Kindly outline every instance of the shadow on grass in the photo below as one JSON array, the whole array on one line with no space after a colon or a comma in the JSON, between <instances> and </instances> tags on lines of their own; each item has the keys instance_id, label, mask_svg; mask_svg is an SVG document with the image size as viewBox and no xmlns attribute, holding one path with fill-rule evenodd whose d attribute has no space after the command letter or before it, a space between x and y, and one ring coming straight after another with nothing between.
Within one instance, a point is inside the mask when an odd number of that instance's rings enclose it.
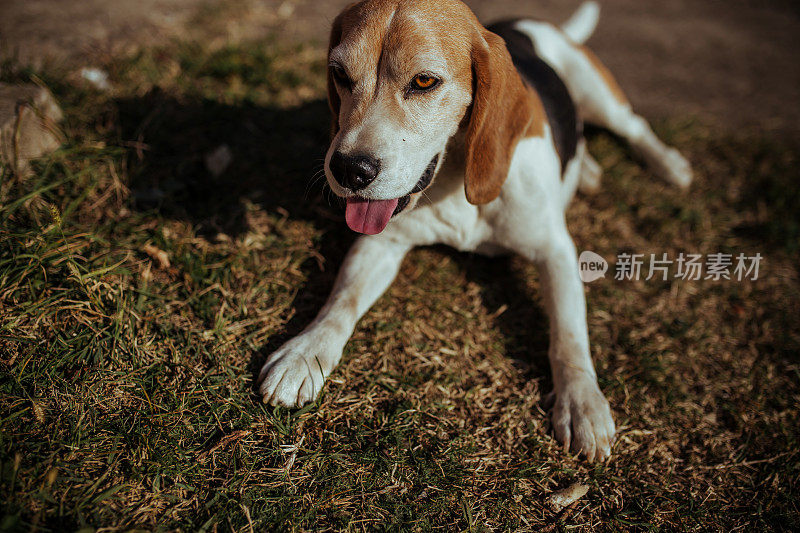
<instances>
[{"instance_id":1,"label":"shadow on grass","mask_svg":"<svg viewBox=\"0 0 800 533\"><path fill-rule=\"evenodd\" d=\"M732 230L738 237L750 240L768 250L773 249L795 255L800 249L800 186L800 170L797 159L798 150L790 147L780 146L768 139L760 139L759 142L751 142L739 147L721 144L713 147L720 154L720 158L731 166L731 174L737 171L744 174L744 186L737 202L737 207L740 211L755 213L747 221L740 224Z\"/></svg>"},{"instance_id":2,"label":"shadow on grass","mask_svg":"<svg viewBox=\"0 0 800 533\"><path fill-rule=\"evenodd\" d=\"M334 210L321 195L322 177L313 186L310 179L321 170L328 130L327 105L321 100L288 109L273 108L248 105L233 106L210 100L181 101L158 90L141 98L118 101L121 142L132 147L132 194L135 207L142 210L157 209L162 215L191 222L201 234L212 237L221 231L233 237L245 230L243 200L247 199L272 212L285 209L292 218L313 221L323 232L337 228ZM229 147L233 159L226 170L216 177L207 170L204 159L222 145Z\"/></svg>"},{"instance_id":3,"label":"shadow on grass","mask_svg":"<svg viewBox=\"0 0 800 533\"><path fill-rule=\"evenodd\" d=\"M503 335L507 356L514 360L528 378L539 377L546 379L542 383L544 390L550 387L550 369L547 355L549 340L548 320L538 294L530 288L526 280L526 274L520 266L522 259L516 259L512 256L488 257L472 254L462 254L454 250L446 249L460 266L466 271L467 277L479 283L484 307L491 313L504 309L497 317L494 322Z\"/></svg>"},{"instance_id":4,"label":"shadow on grass","mask_svg":"<svg viewBox=\"0 0 800 533\"><path fill-rule=\"evenodd\" d=\"M143 97L118 101L121 143L131 146L131 194L135 209L155 212L167 217L191 223L197 233L212 240L221 232L233 238L248 230L245 216L248 202L257 205L266 211L313 224L322 236L317 244L325 263L322 273L314 260L307 261L301 268L315 271L294 301L295 312L280 335L273 336L248 367L255 374L266 355L300 331L313 319L331 288L338 267L355 237L342 223L343 217L339 201L325 187L321 172L329 135L329 110L325 101L317 100L292 108L265 107L254 105L230 105L207 99L179 99L159 91L153 91ZM205 158L224 144L231 152L231 164L218 177L206 168Z\"/></svg>"}]
</instances>

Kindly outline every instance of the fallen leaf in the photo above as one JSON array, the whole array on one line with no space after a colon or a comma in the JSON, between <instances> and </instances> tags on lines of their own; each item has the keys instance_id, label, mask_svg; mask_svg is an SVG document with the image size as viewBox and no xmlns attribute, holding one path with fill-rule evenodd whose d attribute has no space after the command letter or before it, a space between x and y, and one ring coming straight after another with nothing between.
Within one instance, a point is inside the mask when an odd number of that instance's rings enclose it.
<instances>
[{"instance_id":1,"label":"fallen leaf","mask_svg":"<svg viewBox=\"0 0 800 533\"><path fill-rule=\"evenodd\" d=\"M158 267L162 269L167 269L170 267L170 263L169 258L167 252L164 251L153 245L148 243L144 245L143 250L149 257L158 263Z\"/></svg>"},{"instance_id":2,"label":"fallen leaf","mask_svg":"<svg viewBox=\"0 0 800 533\"><path fill-rule=\"evenodd\" d=\"M552 511L558 513L578 500L583 497L588 493L589 487L580 483L575 483L564 489L556 492L552 494L546 499L546 503Z\"/></svg>"}]
</instances>

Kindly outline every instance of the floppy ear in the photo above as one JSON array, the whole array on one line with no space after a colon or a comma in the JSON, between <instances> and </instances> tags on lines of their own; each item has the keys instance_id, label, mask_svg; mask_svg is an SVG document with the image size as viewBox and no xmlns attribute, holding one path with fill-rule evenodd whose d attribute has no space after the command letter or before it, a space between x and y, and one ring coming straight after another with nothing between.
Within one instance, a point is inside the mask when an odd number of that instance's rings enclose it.
<instances>
[{"instance_id":1,"label":"floppy ear","mask_svg":"<svg viewBox=\"0 0 800 533\"><path fill-rule=\"evenodd\" d=\"M332 114L332 118L331 137L335 136L339 128L339 112L341 103L332 74L332 70L328 67L327 72L327 89L328 101ZM342 36L342 20L345 12L343 10L334 20L332 24L329 40L328 55L328 60L330 60L330 53L334 48L340 44Z\"/></svg>"},{"instance_id":2,"label":"floppy ear","mask_svg":"<svg viewBox=\"0 0 800 533\"><path fill-rule=\"evenodd\" d=\"M473 81L473 97L466 137L466 166L465 185L466 199L473 204L486 204L497 197L507 176L514 148L527 129L533 117L530 109L532 96L525 87L513 64L502 37L480 27L473 38L472 59Z\"/></svg>"}]
</instances>

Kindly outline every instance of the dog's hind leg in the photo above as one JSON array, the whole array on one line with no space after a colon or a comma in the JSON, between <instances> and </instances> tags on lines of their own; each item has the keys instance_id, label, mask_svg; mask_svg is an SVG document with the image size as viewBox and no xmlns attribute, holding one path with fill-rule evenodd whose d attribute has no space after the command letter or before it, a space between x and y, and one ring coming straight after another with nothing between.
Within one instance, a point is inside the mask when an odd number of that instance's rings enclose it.
<instances>
[{"instance_id":1,"label":"dog's hind leg","mask_svg":"<svg viewBox=\"0 0 800 533\"><path fill-rule=\"evenodd\" d=\"M582 137L578 144L575 156L568 162L563 175L563 185L562 201L565 208L568 205L574 195L576 189L585 194L590 194L595 192L599 189L602 170L600 166L589 153L586 147L586 142Z\"/></svg>"},{"instance_id":2,"label":"dog's hind leg","mask_svg":"<svg viewBox=\"0 0 800 533\"><path fill-rule=\"evenodd\" d=\"M645 119L634 112L631 105L617 83L608 70L587 47L573 46L568 61L570 66L568 70L574 76L565 78L565 82L573 95L580 113L587 122L603 127L625 139L631 146L636 154L661 178L681 188L688 187L692 179L692 171L689 162L675 149L664 144L655 134Z\"/></svg>"},{"instance_id":3,"label":"dog's hind leg","mask_svg":"<svg viewBox=\"0 0 800 533\"><path fill-rule=\"evenodd\" d=\"M579 189L582 193L587 194L597 192L600 186L600 182L602 175L602 169L599 164L587 151L582 158L579 179Z\"/></svg>"},{"instance_id":4,"label":"dog's hind leg","mask_svg":"<svg viewBox=\"0 0 800 533\"><path fill-rule=\"evenodd\" d=\"M516 23L516 28L531 38L538 54L557 72L567 86L580 114L585 121L605 128L625 139L633 149L655 173L667 181L682 188L688 187L692 179L691 165L678 151L664 144L655 134L646 120L634 112L629 101L609 71L589 49L572 41L561 31L549 24L527 20L522 20Z\"/></svg>"},{"instance_id":5,"label":"dog's hind leg","mask_svg":"<svg viewBox=\"0 0 800 533\"><path fill-rule=\"evenodd\" d=\"M690 164L676 149L668 146L657 137L646 120L634 112L631 105L610 73L589 49L584 47L575 47L572 62L578 68L584 70L579 77L581 81L573 88L569 79L565 82L575 95L578 107L582 115L587 122L603 127L625 139L640 158L661 178L681 188L687 188L692 180L692 172Z\"/></svg>"}]
</instances>

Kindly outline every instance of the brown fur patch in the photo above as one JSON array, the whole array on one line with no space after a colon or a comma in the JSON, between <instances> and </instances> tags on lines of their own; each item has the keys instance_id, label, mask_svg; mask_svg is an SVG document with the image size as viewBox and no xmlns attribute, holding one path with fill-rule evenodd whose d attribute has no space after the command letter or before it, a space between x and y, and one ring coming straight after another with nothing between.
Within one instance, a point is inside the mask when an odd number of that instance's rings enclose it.
<instances>
[{"instance_id":1,"label":"brown fur patch","mask_svg":"<svg viewBox=\"0 0 800 533\"><path fill-rule=\"evenodd\" d=\"M531 119L529 124L523 136L526 137L542 137L544 134L544 127L547 122L547 119L545 110L541 100L534 90L527 89L530 94L528 109Z\"/></svg>"},{"instance_id":2,"label":"brown fur patch","mask_svg":"<svg viewBox=\"0 0 800 533\"><path fill-rule=\"evenodd\" d=\"M473 47L474 94L469 123L467 128L466 145L467 154L465 178L465 188L467 199L471 204L486 204L497 197L507 176L515 147L522 136L539 136L543 134L545 121L545 112L537 95L525 85L516 70L503 40L498 36L481 28L476 35Z\"/></svg>"},{"instance_id":3,"label":"brown fur patch","mask_svg":"<svg viewBox=\"0 0 800 533\"><path fill-rule=\"evenodd\" d=\"M328 53L328 60L331 61L331 52L343 42L347 41L346 54L347 64L364 67L376 65L382 52L382 44L389 27L389 23L397 7L397 0L368 0L370 1L352 4L344 9L333 22L330 35ZM337 133L339 126L339 114L341 110L341 101L330 69L328 69L327 83L328 87L328 98L334 118L333 134ZM362 119L361 110L355 108L348 116L348 120L356 122Z\"/></svg>"},{"instance_id":4,"label":"brown fur patch","mask_svg":"<svg viewBox=\"0 0 800 533\"><path fill-rule=\"evenodd\" d=\"M330 68L327 70L327 93L329 106L332 114L331 131L331 137L335 136L339 129L339 114L341 103ZM345 13L343 10L333 21L329 39L328 58L330 60L330 51L340 43L342 35L342 20Z\"/></svg>"},{"instance_id":5,"label":"brown fur patch","mask_svg":"<svg viewBox=\"0 0 800 533\"><path fill-rule=\"evenodd\" d=\"M625 94L609 70L589 48L585 46L580 46L579 49L591 63L601 76L617 101L623 104L630 104Z\"/></svg>"}]
</instances>

